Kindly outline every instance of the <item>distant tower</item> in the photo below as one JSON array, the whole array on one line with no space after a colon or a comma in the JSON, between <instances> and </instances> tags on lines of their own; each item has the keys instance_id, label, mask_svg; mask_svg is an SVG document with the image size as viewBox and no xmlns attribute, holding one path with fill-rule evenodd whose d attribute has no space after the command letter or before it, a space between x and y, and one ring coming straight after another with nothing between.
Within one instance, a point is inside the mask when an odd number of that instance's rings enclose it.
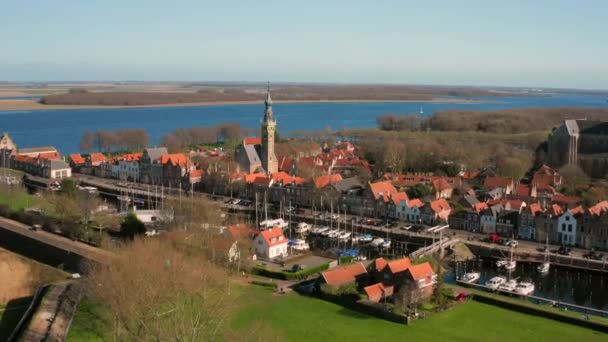
<instances>
[{"instance_id":1,"label":"distant tower","mask_svg":"<svg viewBox=\"0 0 608 342\"><path fill-rule=\"evenodd\" d=\"M272 106L272 101L270 93L270 84L268 84L267 96L265 102L265 108L264 117L261 125L262 143L261 160L262 158L262 166L268 174L272 174L278 172L278 161L275 154L274 147L275 138L276 122L273 117Z\"/></svg>"}]
</instances>

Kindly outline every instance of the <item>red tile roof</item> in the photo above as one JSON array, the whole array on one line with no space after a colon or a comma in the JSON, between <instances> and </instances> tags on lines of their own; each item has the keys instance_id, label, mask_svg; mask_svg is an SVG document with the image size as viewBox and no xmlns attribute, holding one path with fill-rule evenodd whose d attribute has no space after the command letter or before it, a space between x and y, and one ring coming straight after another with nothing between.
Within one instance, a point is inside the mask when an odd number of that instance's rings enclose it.
<instances>
[{"instance_id":1,"label":"red tile roof","mask_svg":"<svg viewBox=\"0 0 608 342\"><path fill-rule=\"evenodd\" d=\"M181 153L173 153L175 154L170 154L162 155L160 158L160 163L164 165L181 166L183 167L188 165L189 164L189 160L187 156L185 154Z\"/></svg>"},{"instance_id":2,"label":"red tile roof","mask_svg":"<svg viewBox=\"0 0 608 342\"><path fill-rule=\"evenodd\" d=\"M373 195L376 200L382 198L385 203L389 202L389 198L393 195L398 192L390 181L381 181L383 182L370 183L370 189Z\"/></svg>"},{"instance_id":3,"label":"red tile roof","mask_svg":"<svg viewBox=\"0 0 608 342\"><path fill-rule=\"evenodd\" d=\"M436 213L439 213L445 210L451 210L451 208L449 204L444 198L436 200L430 202L430 206L432 210Z\"/></svg>"},{"instance_id":4,"label":"red tile roof","mask_svg":"<svg viewBox=\"0 0 608 342\"><path fill-rule=\"evenodd\" d=\"M374 302L378 302L384 298L393 295L394 290L394 286L385 286L381 283L377 283L363 288L370 301Z\"/></svg>"},{"instance_id":5,"label":"red tile roof","mask_svg":"<svg viewBox=\"0 0 608 342\"><path fill-rule=\"evenodd\" d=\"M409 200L408 199L408 197L406 193L404 192L398 192L392 195L392 200L395 205L399 205L402 200L405 201Z\"/></svg>"},{"instance_id":6,"label":"red tile roof","mask_svg":"<svg viewBox=\"0 0 608 342\"><path fill-rule=\"evenodd\" d=\"M527 207L531 214L535 216L536 215L539 213L542 213L543 211L542 207L537 203L532 203Z\"/></svg>"},{"instance_id":7,"label":"red tile roof","mask_svg":"<svg viewBox=\"0 0 608 342\"><path fill-rule=\"evenodd\" d=\"M70 154L70 160L71 160L73 164L78 165L84 164L85 163L85 159L79 154Z\"/></svg>"},{"instance_id":8,"label":"red tile roof","mask_svg":"<svg viewBox=\"0 0 608 342\"><path fill-rule=\"evenodd\" d=\"M436 192L440 192L447 189L451 189L453 188L451 184L448 183L446 179L442 178L436 178L431 181L432 186L435 191Z\"/></svg>"},{"instance_id":9,"label":"red tile roof","mask_svg":"<svg viewBox=\"0 0 608 342\"><path fill-rule=\"evenodd\" d=\"M265 230L260 233L261 236L268 246L271 247L283 244L287 244L288 240L287 239L283 234L283 232L281 228L277 227L274 228Z\"/></svg>"},{"instance_id":10,"label":"red tile roof","mask_svg":"<svg viewBox=\"0 0 608 342\"><path fill-rule=\"evenodd\" d=\"M560 206L556 204L552 204L548 211L555 217L560 215L563 214L564 211L561 206Z\"/></svg>"},{"instance_id":11,"label":"red tile roof","mask_svg":"<svg viewBox=\"0 0 608 342\"><path fill-rule=\"evenodd\" d=\"M384 258L380 257L381 258L376 258L374 262L374 269L379 272L380 272L386 267L387 263L387 262Z\"/></svg>"},{"instance_id":12,"label":"red tile roof","mask_svg":"<svg viewBox=\"0 0 608 342\"><path fill-rule=\"evenodd\" d=\"M138 161L142 158L143 154L144 153L133 153L131 154L125 154L120 157L120 159L127 161Z\"/></svg>"},{"instance_id":13,"label":"red tile roof","mask_svg":"<svg viewBox=\"0 0 608 342\"><path fill-rule=\"evenodd\" d=\"M424 279L428 282L427 283L431 281L432 276L435 274L430 263L429 262L425 262L420 264L410 266L408 270L412 277L415 281L419 280Z\"/></svg>"},{"instance_id":14,"label":"red tile roof","mask_svg":"<svg viewBox=\"0 0 608 342\"><path fill-rule=\"evenodd\" d=\"M228 226L228 231L234 240L235 239L247 238L257 233L259 232L249 228L246 224L242 223L241 223L236 224L231 226Z\"/></svg>"},{"instance_id":15,"label":"red tile roof","mask_svg":"<svg viewBox=\"0 0 608 342\"><path fill-rule=\"evenodd\" d=\"M469 172L464 172L463 174L463 178L466 179L472 179L477 178L480 174L480 172L478 171L473 171Z\"/></svg>"},{"instance_id":16,"label":"red tile roof","mask_svg":"<svg viewBox=\"0 0 608 342\"><path fill-rule=\"evenodd\" d=\"M562 195L563 194L555 194L552 198L552 202L562 204L577 204L583 202L583 199L579 197Z\"/></svg>"},{"instance_id":17,"label":"red tile roof","mask_svg":"<svg viewBox=\"0 0 608 342\"><path fill-rule=\"evenodd\" d=\"M259 145L262 143L261 138L257 137L248 137L243 140L243 145Z\"/></svg>"},{"instance_id":18,"label":"red tile roof","mask_svg":"<svg viewBox=\"0 0 608 342\"><path fill-rule=\"evenodd\" d=\"M484 210L485 210L489 208L487 203L481 202L476 204L474 204L472 209L476 212L479 213Z\"/></svg>"},{"instance_id":19,"label":"red tile roof","mask_svg":"<svg viewBox=\"0 0 608 342\"><path fill-rule=\"evenodd\" d=\"M402 272L406 270L412 265L410 259L406 257L401 259L395 260L388 262L388 268L391 273L394 274Z\"/></svg>"},{"instance_id":20,"label":"red tile roof","mask_svg":"<svg viewBox=\"0 0 608 342\"><path fill-rule=\"evenodd\" d=\"M575 208L570 210L571 214L577 216L575 215L583 214L585 210L584 209L582 206L578 206Z\"/></svg>"},{"instance_id":21,"label":"red tile roof","mask_svg":"<svg viewBox=\"0 0 608 342\"><path fill-rule=\"evenodd\" d=\"M350 265L344 266L340 266L327 271L322 272L322 276L327 284L335 286L338 286L354 282L358 277L368 273L362 263L355 263Z\"/></svg>"},{"instance_id":22,"label":"red tile roof","mask_svg":"<svg viewBox=\"0 0 608 342\"><path fill-rule=\"evenodd\" d=\"M531 189L530 185L524 184L518 184L515 193L519 196L529 196L530 194Z\"/></svg>"},{"instance_id":23,"label":"red tile roof","mask_svg":"<svg viewBox=\"0 0 608 342\"><path fill-rule=\"evenodd\" d=\"M332 174L330 175L320 176L313 179L314 184L317 189L323 188L328 185L342 180L342 176L339 174Z\"/></svg>"},{"instance_id":24,"label":"red tile roof","mask_svg":"<svg viewBox=\"0 0 608 342\"><path fill-rule=\"evenodd\" d=\"M262 176L258 176L253 180L253 184L255 184L269 186L272 184L273 180L271 177Z\"/></svg>"},{"instance_id":25,"label":"red tile roof","mask_svg":"<svg viewBox=\"0 0 608 342\"><path fill-rule=\"evenodd\" d=\"M284 157L286 156L282 156L280 157L279 158L279 164L278 162L279 167L279 171L290 172L292 169L294 164L294 160L292 158Z\"/></svg>"},{"instance_id":26,"label":"red tile roof","mask_svg":"<svg viewBox=\"0 0 608 342\"><path fill-rule=\"evenodd\" d=\"M199 170L194 170L190 172L190 178L198 178L202 177L203 173L203 170L197 169Z\"/></svg>"},{"instance_id":27,"label":"red tile roof","mask_svg":"<svg viewBox=\"0 0 608 342\"><path fill-rule=\"evenodd\" d=\"M41 160L56 160L61 159L61 156L59 152L55 151L53 152L43 152L39 154L37 158Z\"/></svg>"},{"instance_id":28,"label":"red tile roof","mask_svg":"<svg viewBox=\"0 0 608 342\"><path fill-rule=\"evenodd\" d=\"M594 216L598 216L605 212L608 212L608 201L606 200L604 200L591 207L588 209L589 213L590 214Z\"/></svg>"},{"instance_id":29,"label":"red tile roof","mask_svg":"<svg viewBox=\"0 0 608 342\"><path fill-rule=\"evenodd\" d=\"M245 182L249 184L253 183L257 177L263 177L267 176L263 173L253 173L251 174L245 175Z\"/></svg>"},{"instance_id":30,"label":"red tile roof","mask_svg":"<svg viewBox=\"0 0 608 342\"><path fill-rule=\"evenodd\" d=\"M107 158L101 153L93 153L89 155L89 160L93 163L97 163L101 162L106 161Z\"/></svg>"},{"instance_id":31,"label":"red tile roof","mask_svg":"<svg viewBox=\"0 0 608 342\"><path fill-rule=\"evenodd\" d=\"M422 200L418 198L407 201L407 204L409 208L418 207L422 207L424 204Z\"/></svg>"},{"instance_id":32,"label":"red tile roof","mask_svg":"<svg viewBox=\"0 0 608 342\"><path fill-rule=\"evenodd\" d=\"M506 188L510 185L513 184L513 179L509 178L497 176L495 177L487 177L484 181L483 188L486 190L491 190L497 188Z\"/></svg>"}]
</instances>

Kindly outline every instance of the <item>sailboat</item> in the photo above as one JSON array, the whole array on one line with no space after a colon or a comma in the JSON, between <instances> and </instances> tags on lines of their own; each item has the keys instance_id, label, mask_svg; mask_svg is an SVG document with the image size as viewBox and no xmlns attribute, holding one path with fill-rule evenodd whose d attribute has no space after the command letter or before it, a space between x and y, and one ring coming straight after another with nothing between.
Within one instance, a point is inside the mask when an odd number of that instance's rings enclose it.
<instances>
[{"instance_id":1,"label":"sailboat","mask_svg":"<svg viewBox=\"0 0 608 342\"><path fill-rule=\"evenodd\" d=\"M510 255L510 259L504 266L505 269L510 271L516 268L516 261L513 260L513 248L511 245Z\"/></svg>"},{"instance_id":2,"label":"sailboat","mask_svg":"<svg viewBox=\"0 0 608 342\"><path fill-rule=\"evenodd\" d=\"M548 233L546 238L545 255L545 261L537 267L537 271L542 274L545 274L549 272L550 268L550 263L548 259L549 255L548 242Z\"/></svg>"}]
</instances>

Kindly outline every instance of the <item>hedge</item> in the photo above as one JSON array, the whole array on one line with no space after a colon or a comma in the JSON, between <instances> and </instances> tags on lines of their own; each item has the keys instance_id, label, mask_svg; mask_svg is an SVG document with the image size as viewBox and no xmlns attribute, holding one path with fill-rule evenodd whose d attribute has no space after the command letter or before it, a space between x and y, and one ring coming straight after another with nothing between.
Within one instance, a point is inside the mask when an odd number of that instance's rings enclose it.
<instances>
[{"instance_id":1,"label":"hedge","mask_svg":"<svg viewBox=\"0 0 608 342\"><path fill-rule=\"evenodd\" d=\"M290 272L270 270L270 269L259 266L254 266L252 269L252 273L258 275L271 278L285 280L297 280L304 279L309 276L316 273L329 269L329 263L325 263L317 266L299 271L294 273Z\"/></svg>"}]
</instances>

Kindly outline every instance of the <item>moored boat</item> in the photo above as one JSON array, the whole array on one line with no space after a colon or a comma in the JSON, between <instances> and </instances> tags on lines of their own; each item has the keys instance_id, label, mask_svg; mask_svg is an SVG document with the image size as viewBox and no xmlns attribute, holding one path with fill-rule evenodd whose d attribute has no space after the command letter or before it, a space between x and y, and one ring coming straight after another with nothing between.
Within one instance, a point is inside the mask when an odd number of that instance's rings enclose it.
<instances>
[{"instance_id":1,"label":"moored boat","mask_svg":"<svg viewBox=\"0 0 608 342\"><path fill-rule=\"evenodd\" d=\"M508 270L512 270L516 268L516 261L510 260L512 261L508 261L504 266L505 269Z\"/></svg>"},{"instance_id":2,"label":"moored boat","mask_svg":"<svg viewBox=\"0 0 608 342\"><path fill-rule=\"evenodd\" d=\"M478 272L468 272L470 273L465 273L460 279L460 281L470 284L477 282L480 278L480 273Z\"/></svg>"},{"instance_id":3,"label":"moored boat","mask_svg":"<svg viewBox=\"0 0 608 342\"><path fill-rule=\"evenodd\" d=\"M542 274L545 274L549 272L550 268L550 264L549 262L545 262L537 266L537 271Z\"/></svg>"},{"instance_id":4,"label":"moored boat","mask_svg":"<svg viewBox=\"0 0 608 342\"><path fill-rule=\"evenodd\" d=\"M506 265L508 261L509 260L500 260L496 261L496 266L498 267L502 267Z\"/></svg>"},{"instance_id":5,"label":"moored boat","mask_svg":"<svg viewBox=\"0 0 608 342\"><path fill-rule=\"evenodd\" d=\"M512 279L502 284L497 288L502 291L513 292L518 284L516 280Z\"/></svg>"},{"instance_id":6,"label":"moored boat","mask_svg":"<svg viewBox=\"0 0 608 342\"><path fill-rule=\"evenodd\" d=\"M485 285L490 289L495 290L501 285L506 282L506 278L501 276L495 276L486 282Z\"/></svg>"},{"instance_id":7,"label":"moored boat","mask_svg":"<svg viewBox=\"0 0 608 342\"><path fill-rule=\"evenodd\" d=\"M384 243L384 239L382 238L374 238L370 243L371 246L376 247L377 247L383 244Z\"/></svg>"},{"instance_id":8,"label":"moored boat","mask_svg":"<svg viewBox=\"0 0 608 342\"><path fill-rule=\"evenodd\" d=\"M307 251L310 249L309 245L305 240L301 239L296 239L291 241L290 241L292 249L298 251Z\"/></svg>"},{"instance_id":9,"label":"moored boat","mask_svg":"<svg viewBox=\"0 0 608 342\"><path fill-rule=\"evenodd\" d=\"M515 293L526 296L533 294L535 287L533 283L529 281L523 281L517 285L514 290Z\"/></svg>"}]
</instances>

